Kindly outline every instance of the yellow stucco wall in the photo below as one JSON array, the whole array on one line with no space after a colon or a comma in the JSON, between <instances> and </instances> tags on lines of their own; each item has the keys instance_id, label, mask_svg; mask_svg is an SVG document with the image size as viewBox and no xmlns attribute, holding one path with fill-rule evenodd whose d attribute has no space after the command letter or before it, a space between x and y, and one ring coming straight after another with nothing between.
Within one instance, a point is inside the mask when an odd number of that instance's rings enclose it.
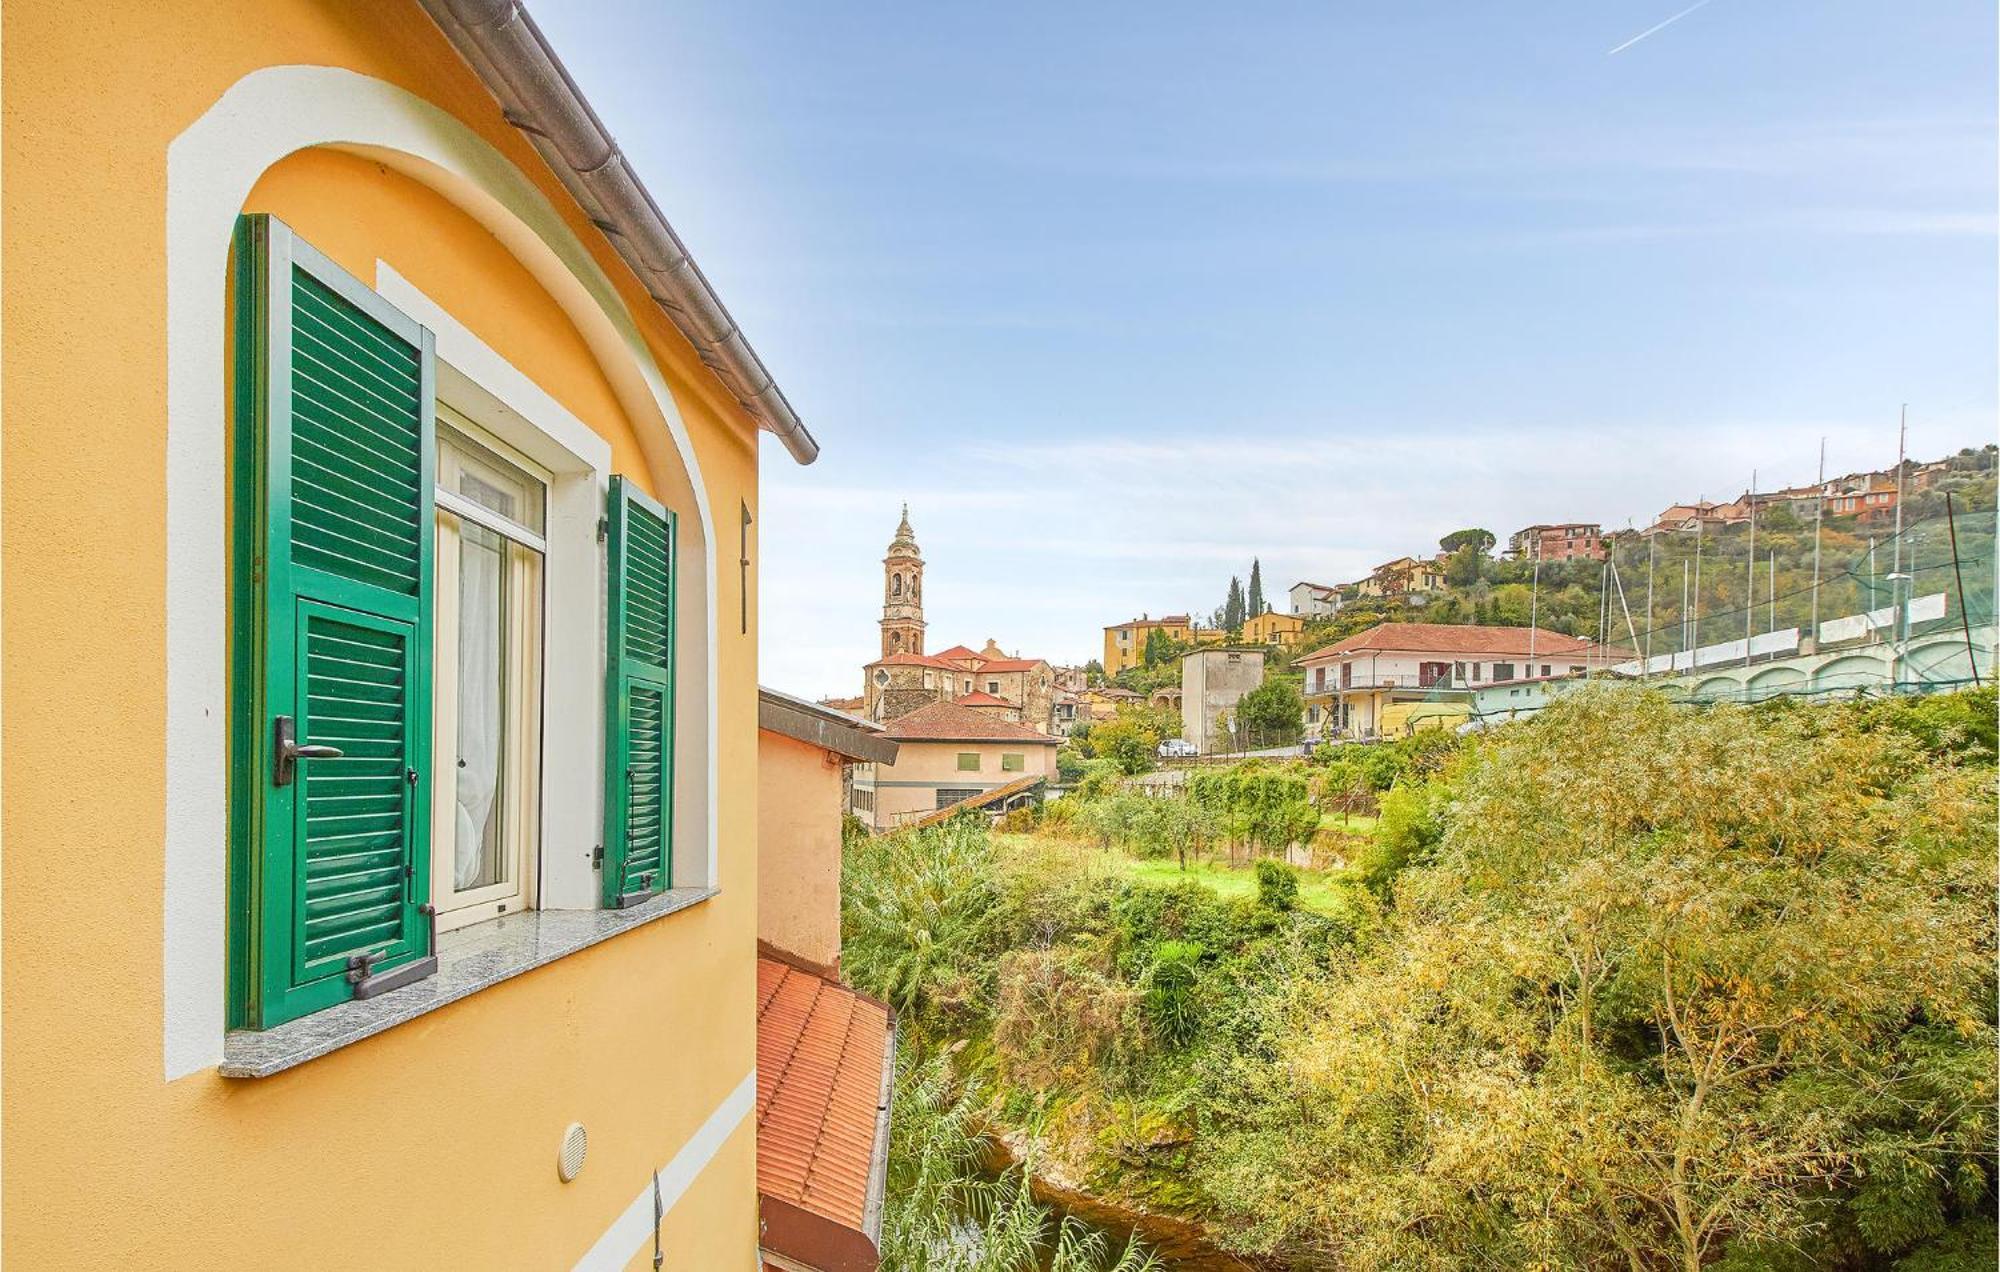
<instances>
[{"instance_id":1,"label":"yellow stucco wall","mask_svg":"<svg viewBox=\"0 0 2000 1272\"><path fill-rule=\"evenodd\" d=\"M1247 642L1270 644L1280 643L1298 636L1303 630L1305 621L1301 617L1275 611L1272 611L1246 619L1240 638Z\"/></svg>"},{"instance_id":2,"label":"yellow stucco wall","mask_svg":"<svg viewBox=\"0 0 2000 1272\"><path fill-rule=\"evenodd\" d=\"M759 733L759 859L758 902L760 938L823 967L837 964L840 952L839 892L841 873L842 768L826 750L765 729Z\"/></svg>"},{"instance_id":3,"label":"yellow stucco wall","mask_svg":"<svg viewBox=\"0 0 2000 1272\"><path fill-rule=\"evenodd\" d=\"M1168 623L1155 620L1136 620L1129 623L1106 627L1104 631L1104 649L1101 664L1107 677L1116 675L1125 668L1139 664L1143 659L1145 644L1151 630L1161 629L1169 639L1185 643L1190 639L1190 630L1186 622ZM1119 638L1122 632L1126 634L1126 640L1122 643Z\"/></svg>"},{"instance_id":4,"label":"yellow stucco wall","mask_svg":"<svg viewBox=\"0 0 2000 1272\"><path fill-rule=\"evenodd\" d=\"M106 1256L151 1267L566 1267L586 1251L753 1068L756 857L755 624L718 623L720 896L275 1077L245 1082L202 1071L168 1083L162 1065L166 440L165 176L168 144L246 73L276 65L340 66L412 91L461 118L541 189L614 283L675 395L714 508L756 507L756 448L749 426L415 4L227 0L98 5L22 0L4 8L4 399L4 768L4 1239L0 1258L23 1269L98 1265ZM631 424L575 329L493 236L423 185L354 156L307 152L268 172L247 207L274 212L366 282L379 256L445 307L611 445L615 466L651 487ZM749 1268L756 1236L752 1129L741 1123L667 1220L669 1268ZM590 1128L590 1164L573 1184L557 1182L558 1136L573 1119ZM718 570L713 605L732 620L740 600L736 569Z\"/></svg>"}]
</instances>

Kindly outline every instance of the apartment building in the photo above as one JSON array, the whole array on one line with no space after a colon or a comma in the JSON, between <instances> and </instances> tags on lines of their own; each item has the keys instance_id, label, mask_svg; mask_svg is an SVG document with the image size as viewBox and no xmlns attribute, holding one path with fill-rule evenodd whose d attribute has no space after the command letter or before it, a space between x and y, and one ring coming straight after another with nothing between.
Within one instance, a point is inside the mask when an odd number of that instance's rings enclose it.
<instances>
[{"instance_id":1,"label":"apartment building","mask_svg":"<svg viewBox=\"0 0 2000 1272\"><path fill-rule=\"evenodd\" d=\"M1557 562L1577 559L1602 560L1607 556L1608 544L1599 523L1533 524L1516 531L1509 538L1508 554L1521 559Z\"/></svg>"}]
</instances>

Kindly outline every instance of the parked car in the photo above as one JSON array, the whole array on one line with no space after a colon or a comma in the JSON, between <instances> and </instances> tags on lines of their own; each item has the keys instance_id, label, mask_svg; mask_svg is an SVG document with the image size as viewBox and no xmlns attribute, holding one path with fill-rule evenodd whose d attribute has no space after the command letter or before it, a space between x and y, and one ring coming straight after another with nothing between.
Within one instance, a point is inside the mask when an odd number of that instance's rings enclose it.
<instances>
[{"instance_id":1,"label":"parked car","mask_svg":"<svg viewBox=\"0 0 2000 1272\"><path fill-rule=\"evenodd\" d=\"M1198 749L1189 741L1183 738L1170 738L1161 742L1158 748L1158 755L1162 758L1190 758L1198 755Z\"/></svg>"}]
</instances>

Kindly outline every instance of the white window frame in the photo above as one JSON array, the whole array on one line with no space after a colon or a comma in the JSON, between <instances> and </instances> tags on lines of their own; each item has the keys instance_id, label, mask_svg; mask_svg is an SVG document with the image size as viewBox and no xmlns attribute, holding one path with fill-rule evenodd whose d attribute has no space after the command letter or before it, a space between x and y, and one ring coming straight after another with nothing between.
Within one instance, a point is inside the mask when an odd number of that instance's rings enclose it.
<instances>
[{"instance_id":1,"label":"white window frame","mask_svg":"<svg viewBox=\"0 0 2000 1272\"><path fill-rule=\"evenodd\" d=\"M433 663L434 782L431 893L440 933L536 906L544 840L541 814L544 777L542 723L547 682L544 657L549 575L547 537L439 485L435 490L439 540L436 556L438 644ZM459 891L452 882L456 825L452 782L445 780L456 770L458 589L444 586L444 575L457 570L459 533L445 526L453 516L493 532L510 545L504 564L517 605L524 587L533 591L507 649L505 673L508 695L502 791L508 804L501 823L507 838L508 878L486 887ZM438 402L440 449L447 429L513 464L542 486L542 524L546 526L552 473L486 430L442 394ZM533 556L525 561L517 546Z\"/></svg>"}]
</instances>

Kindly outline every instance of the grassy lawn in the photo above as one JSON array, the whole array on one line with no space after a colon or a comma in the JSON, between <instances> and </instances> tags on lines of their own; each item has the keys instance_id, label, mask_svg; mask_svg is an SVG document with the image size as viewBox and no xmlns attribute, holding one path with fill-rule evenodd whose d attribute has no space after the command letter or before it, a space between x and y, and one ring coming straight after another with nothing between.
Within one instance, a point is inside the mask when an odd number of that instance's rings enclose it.
<instances>
[{"instance_id":1,"label":"grassy lawn","mask_svg":"<svg viewBox=\"0 0 2000 1272\"><path fill-rule=\"evenodd\" d=\"M1194 881L1227 899L1255 897L1256 887L1254 864L1232 867L1225 858L1192 862L1184 872L1176 859L1141 859L1116 850L1104 851L1083 842L1024 834L1000 834L995 837L1002 845L1045 848L1057 846L1080 857L1091 858L1099 868L1145 886L1171 886L1183 881ZM1350 885L1336 880L1334 873L1299 868L1299 900L1302 907L1331 915L1346 913L1345 889ZM1364 821L1372 827L1372 819L1356 817L1353 828L1358 834Z\"/></svg>"},{"instance_id":2,"label":"grassy lawn","mask_svg":"<svg viewBox=\"0 0 2000 1272\"><path fill-rule=\"evenodd\" d=\"M1320 826L1321 831L1359 835L1372 835L1378 818L1361 814L1346 815L1336 812L1328 812L1321 815Z\"/></svg>"},{"instance_id":3,"label":"grassy lawn","mask_svg":"<svg viewBox=\"0 0 2000 1272\"><path fill-rule=\"evenodd\" d=\"M1225 861L1204 861L1190 864L1184 873L1175 860L1142 860L1111 852L1106 855L1108 864L1133 882L1153 886L1170 886L1186 880L1196 881L1224 898L1255 897L1256 879L1253 866L1232 867ZM1342 887L1320 872L1300 868L1300 904L1305 908L1328 914L1344 913L1346 908Z\"/></svg>"}]
</instances>

